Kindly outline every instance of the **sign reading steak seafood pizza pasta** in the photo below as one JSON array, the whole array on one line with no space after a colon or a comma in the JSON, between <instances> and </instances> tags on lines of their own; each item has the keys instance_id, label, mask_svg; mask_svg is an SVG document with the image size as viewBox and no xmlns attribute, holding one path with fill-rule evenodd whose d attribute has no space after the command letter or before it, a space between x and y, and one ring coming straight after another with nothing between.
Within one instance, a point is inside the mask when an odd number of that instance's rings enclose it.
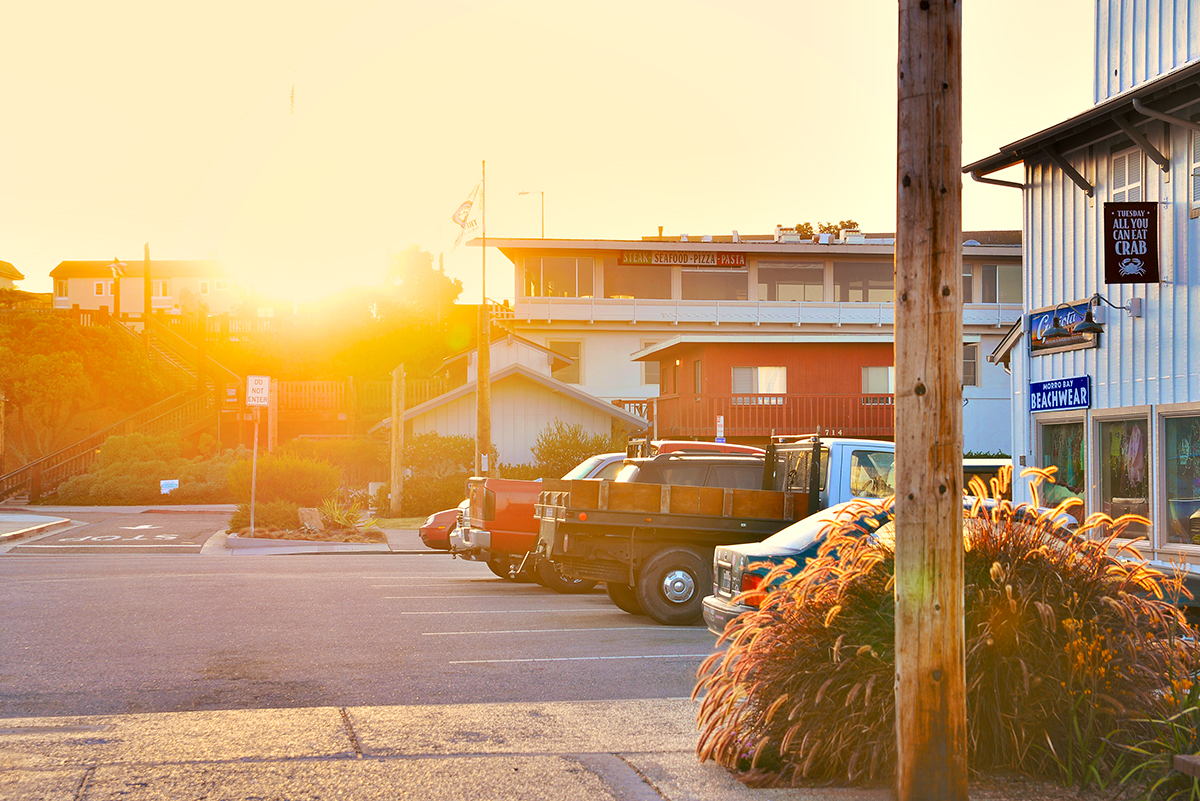
<instances>
[{"instance_id":1,"label":"sign reading steak seafood pizza pasta","mask_svg":"<svg viewBox=\"0 0 1200 801\"><path fill-rule=\"evenodd\" d=\"M745 254L739 253L687 252L661 251L625 251L620 254L619 264L624 265L704 267L721 268L734 268L746 266Z\"/></svg>"}]
</instances>

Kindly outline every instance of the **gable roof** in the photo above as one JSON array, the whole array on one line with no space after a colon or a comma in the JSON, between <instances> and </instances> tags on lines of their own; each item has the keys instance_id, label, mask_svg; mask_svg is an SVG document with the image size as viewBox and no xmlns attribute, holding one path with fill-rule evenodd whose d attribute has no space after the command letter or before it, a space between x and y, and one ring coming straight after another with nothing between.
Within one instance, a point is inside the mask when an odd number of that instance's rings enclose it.
<instances>
[{"instance_id":1,"label":"gable roof","mask_svg":"<svg viewBox=\"0 0 1200 801\"><path fill-rule=\"evenodd\" d=\"M24 280L25 276L20 273L12 264L5 261L0 261L0 278L3 278L15 281L20 280Z\"/></svg>"},{"instance_id":2,"label":"gable roof","mask_svg":"<svg viewBox=\"0 0 1200 801\"><path fill-rule=\"evenodd\" d=\"M227 274L216 260L151 260L151 277L156 278L215 277L224 278ZM51 277L59 279L82 278L112 278L113 259L104 261L63 261L50 272ZM144 259L123 260L122 276L127 277L143 277Z\"/></svg>"},{"instance_id":3,"label":"gable roof","mask_svg":"<svg viewBox=\"0 0 1200 801\"><path fill-rule=\"evenodd\" d=\"M554 363L552 369L560 369L569 365L576 360L571 357L560 353L513 333L498 328L493 330L493 334L490 340L491 344L502 342L517 342L531 349L540 351L554 358ZM467 358L478 350L475 346L461 351L444 359L439 368L441 370L458 361Z\"/></svg>"}]
</instances>

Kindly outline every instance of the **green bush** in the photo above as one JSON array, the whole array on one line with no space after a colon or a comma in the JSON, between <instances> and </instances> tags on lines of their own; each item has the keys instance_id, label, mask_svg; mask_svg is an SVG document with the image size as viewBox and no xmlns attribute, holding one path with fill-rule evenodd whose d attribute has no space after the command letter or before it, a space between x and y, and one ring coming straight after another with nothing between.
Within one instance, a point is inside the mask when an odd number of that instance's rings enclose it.
<instances>
[{"instance_id":1,"label":"green bush","mask_svg":"<svg viewBox=\"0 0 1200 801\"><path fill-rule=\"evenodd\" d=\"M326 462L309 460L287 455L274 455L264 456L260 454L258 461L255 494L256 502L286 501L301 507L318 507L322 500L336 494L342 477L338 468ZM228 470L228 487L238 503L248 503L251 495L252 463L251 459L242 459L233 464Z\"/></svg>"},{"instance_id":2,"label":"green bush","mask_svg":"<svg viewBox=\"0 0 1200 801\"><path fill-rule=\"evenodd\" d=\"M209 457L197 456L190 459L181 456L183 444L179 438L170 436L153 437L135 433L111 437L101 446L97 459L85 474L74 477L60 484L56 491L56 502L69 505L148 505L194 503L230 503L234 500L225 478L230 466L246 455L245 449L232 449ZM179 487L168 494L161 494L161 480L179 480Z\"/></svg>"},{"instance_id":3,"label":"green bush","mask_svg":"<svg viewBox=\"0 0 1200 801\"><path fill-rule=\"evenodd\" d=\"M526 480L536 480L544 477L536 465L528 463L518 464L502 464L497 465L497 475L504 478Z\"/></svg>"},{"instance_id":4,"label":"green bush","mask_svg":"<svg viewBox=\"0 0 1200 801\"><path fill-rule=\"evenodd\" d=\"M277 500L264 503L256 502L254 520L256 530L293 530L300 528L298 509L299 505L287 501ZM248 530L250 525L250 514L249 503L241 503L230 519L227 532L234 533Z\"/></svg>"},{"instance_id":5,"label":"green bush","mask_svg":"<svg viewBox=\"0 0 1200 801\"><path fill-rule=\"evenodd\" d=\"M445 436L434 433L426 433L406 438L404 461L406 472L401 513L406 516L421 516L445 509L454 508L465 498L466 481L474 471L475 440L467 436ZM492 463L496 463L496 454L493 448Z\"/></svg>"},{"instance_id":6,"label":"green bush","mask_svg":"<svg viewBox=\"0 0 1200 801\"><path fill-rule=\"evenodd\" d=\"M598 454L625 451L627 439L625 434L613 435L589 434L578 424L566 424L556 421L540 433L532 450L537 477L548 478L559 478L588 458Z\"/></svg>"},{"instance_id":7,"label":"green bush","mask_svg":"<svg viewBox=\"0 0 1200 801\"><path fill-rule=\"evenodd\" d=\"M275 455L285 455L312 461L324 461L339 468L342 476L341 481L344 486L364 486L372 481L387 480L389 469L390 445L386 442L366 437L355 438L295 439L282 444L277 450Z\"/></svg>"},{"instance_id":8,"label":"green bush","mask_svg":"<svg viewBox=\"0 0 1200 801\"><path fill-rule=\"evenodd\" d=\"M1064 533L1047 514L1005 503L977 509L965 518L964 594L968 765L974 770L1009 770L1081 787L1113 785L1128 778L1129 752L1119 744L1146 742L1146 711L1161 711L1163 721L1172 716L1167 700L1195 666L1195 652L1180 635L1193 636L1169 598L1178 598L1180 579L1165 577L1136 560L1124 561L1110 555L1114 540L1133 519L1092 515L1085 529L1105 532L1099 539L1075 538L1064 548ZM819 556L764 596L758 609L738 617L724 633L729 646L704 663L696 693L706 693L699 717L701 759L714 759L755 786L784 786L798 782L892 784L896 768L894 551L889 536L863 537L856 521L847 519L829 530Z\"/></svg>"}]
</instances>

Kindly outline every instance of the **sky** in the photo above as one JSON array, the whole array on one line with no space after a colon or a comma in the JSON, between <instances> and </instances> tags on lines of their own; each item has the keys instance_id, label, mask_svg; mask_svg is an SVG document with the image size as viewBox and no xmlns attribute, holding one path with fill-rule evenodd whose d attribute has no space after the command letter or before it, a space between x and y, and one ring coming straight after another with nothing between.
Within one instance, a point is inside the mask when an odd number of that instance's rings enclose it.
<instances>
[{"instance_id":1,"label":"sky","mask_svg":"<svg viewBox=\"0 0 1200 801\"><path fill-rule=\"evenodd\" d=\"M486 173L486 226L488 238L540 237L558 238L617 239L650 235L770 233L776 225L854 219L867 231L895 230L897 0L738 0L613 0L604 4L549 2L307 0L303 3L214 0L204 3L45 1L9 4L0 14L0 110L0 257L27 276L20 289L50 291L49 272L62 260L140 260L147 241L154 259L218 259L239 282L304 301L382 279L392 255L414 244L445 260L446 272L464 281L463 302L479 302L485 265L489 298L513 297L512 265L496 250L454 245L453 213ZM963 4L963 155L969 163L1092 105L1093 1L1006 0ZM1020 229L1020 192L964 180L964 229Z\"/></svg>"}]
</instances>

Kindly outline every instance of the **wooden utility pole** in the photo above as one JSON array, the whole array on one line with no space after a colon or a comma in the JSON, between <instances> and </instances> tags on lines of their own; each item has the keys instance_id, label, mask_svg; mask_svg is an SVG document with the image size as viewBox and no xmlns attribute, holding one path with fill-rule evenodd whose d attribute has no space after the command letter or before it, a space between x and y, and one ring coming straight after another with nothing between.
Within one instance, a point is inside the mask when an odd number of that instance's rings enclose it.
<instances>
[{"instance_id":1,"label":"wooden utility pole","mask_svg":"<svg viewBox=\"0 0 1200 801\"><path fill-rule=\"evenodd\" d=\"M391 516L400 517L404 478L403 452L404 442L405 382L404 365L400 364L392 373L391 400L391 451L389 485Z\"/></svg>"},{"instance_id":2,"label":"wooden utility pole","mask_svg":"<svg viewBox=\"0 0 1200 801\"><path fill-rule=\"evenodd\" d=\"M899 0L897 219L895 302L896 326L896 687L898 754L897 801L967 801L962 481L961 112L961 8L958 0Z\"/></svg>"},{"instance_id":3,"label":"wooden utility pole","mask_svg":"<svg viewBox=\"0 0 1200 801\"><path fill-rule=\"evenodd\" d=\"M481 278L483 285L478 327L477 374L477 439L475 476L487 476L493 466L489 464L491 448L491 402L490 379L490 312L488 307L486 283L486 162L482 162L480 192L482 245Z\"/></svg>"},{"instance_id":4,"label":"wooden utility pole","mask_svg":"<svg viewBox=\"0 0 1200 801\"><path fill-rule=\"evenodd\" d=\"M152 309L152 287L151 266L149 245L147 241L144 245L144 265L143 298L144 302L143 311L143 328L142 332L144 349L148 357L150 350L150 317Z\"/></svg>"}]
</instances>

